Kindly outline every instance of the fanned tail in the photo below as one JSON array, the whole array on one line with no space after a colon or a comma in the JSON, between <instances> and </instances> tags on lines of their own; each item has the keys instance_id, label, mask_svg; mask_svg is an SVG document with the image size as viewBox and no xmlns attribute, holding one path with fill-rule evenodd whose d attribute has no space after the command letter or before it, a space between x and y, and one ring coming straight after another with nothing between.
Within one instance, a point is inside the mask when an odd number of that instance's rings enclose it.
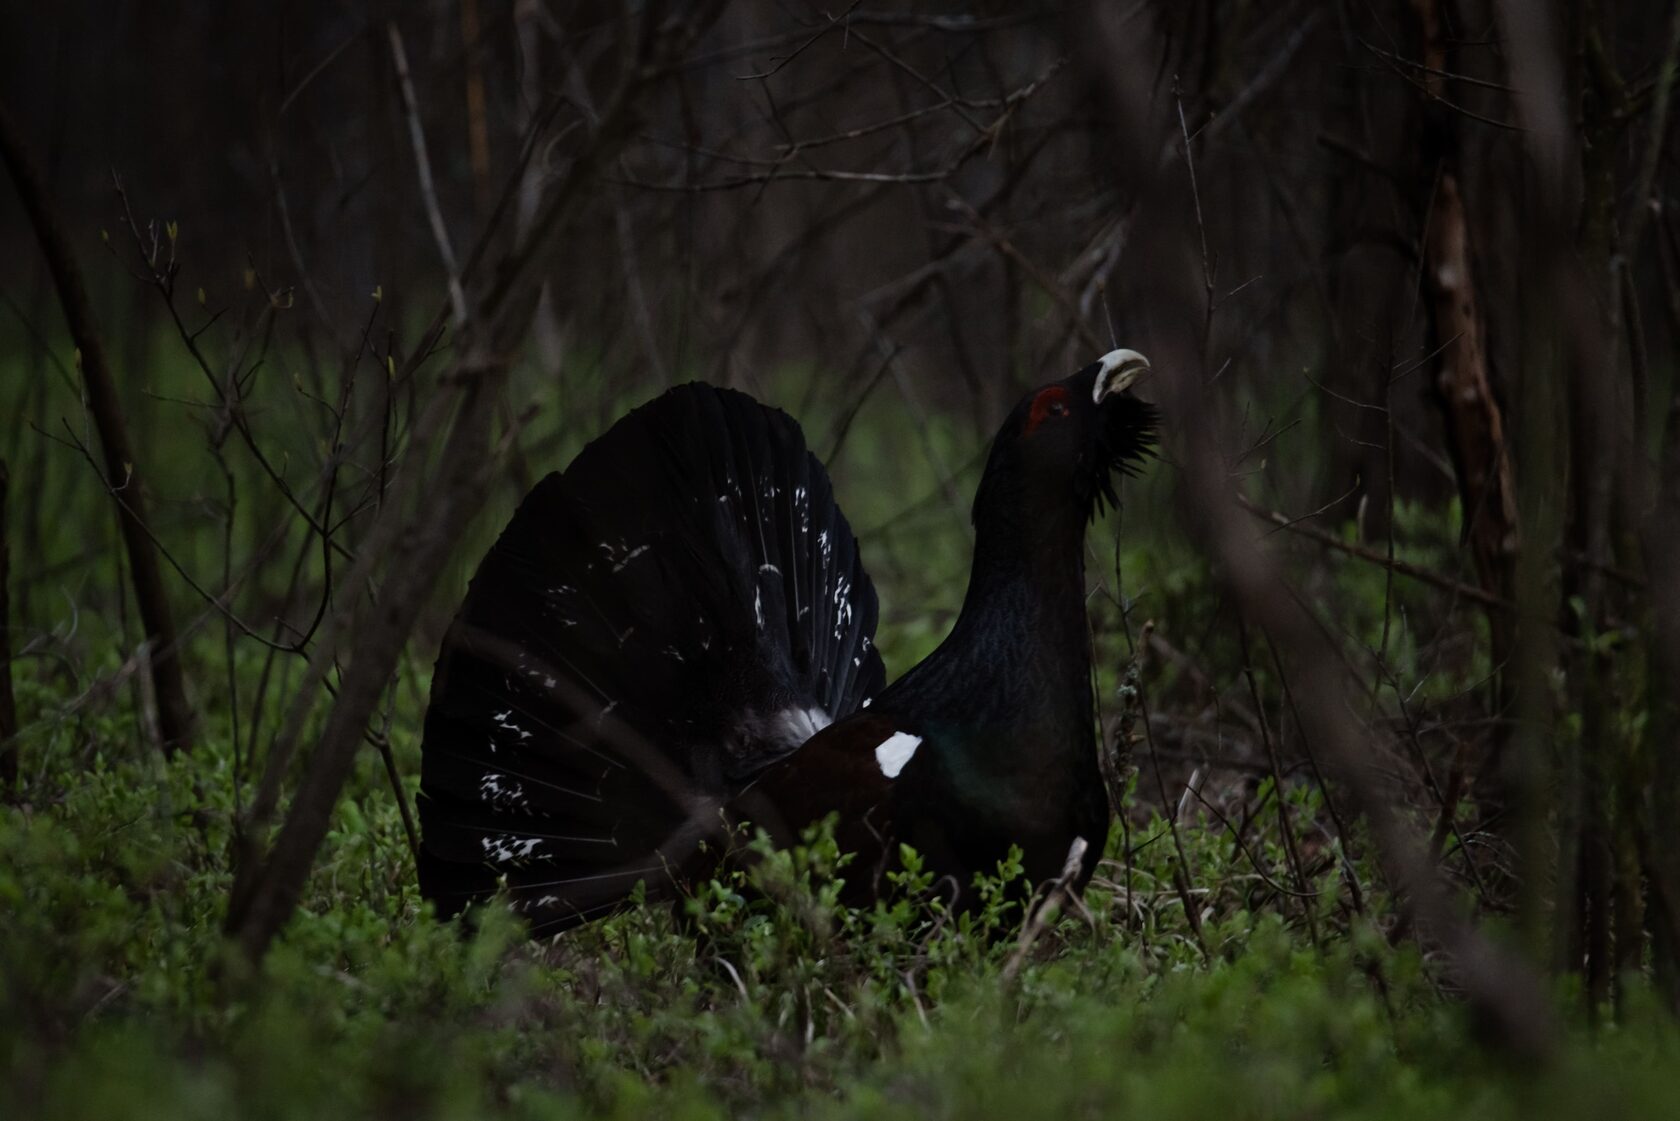
<instances>
[{"instance_id":1,"label":"fanned tail","mask_svg":"<svg viewBox=\"0 0 1680 1121\"><path fill-rule=\"evenodd\" d=\"M529 493L477 572L439 655L423 743L421 889L447 915L507 884L515 908L542 934L612 911L642 882L651 896L665 893L696 865L702 842L722 830L724 807L765 769L880 689L884 670L873 644L877 599L827 477L792 418L734 391L693 384L676 388L631 413Z\"/></svg>"}]
</instances>

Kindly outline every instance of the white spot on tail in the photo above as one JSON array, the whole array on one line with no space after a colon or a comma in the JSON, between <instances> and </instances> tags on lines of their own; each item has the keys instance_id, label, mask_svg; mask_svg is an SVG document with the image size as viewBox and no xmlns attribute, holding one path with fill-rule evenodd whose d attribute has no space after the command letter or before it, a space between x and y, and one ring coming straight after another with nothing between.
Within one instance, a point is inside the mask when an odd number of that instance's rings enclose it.
<instances>
[{"instance_id":1,"label":"white spot on tail","mask_svg":"<svg viewBox=\"0 0 1680 1121\"><path fill-rule=\"evenodd\" d=\"M813 706L808 708L788 708L777 713L773 719L774 736L790 748L801 745L832 722L827 712L819 707Z\"/></svg>"},{"instance_id":2,"label":"white spot on tail","mask_svg":"<svg viewBox=\"0 0 1680 1121\"><path fill-rule=\"evenodd\" d=\"M623 555L623 557L613 566L612 570L615 574L620 571L636 557L648 551L649 545L643 544L632 549Z\"/></svg>"},{"instance_id":3,"label":"white spot on tail","mask_svg":"<svg viewBox=\"0 0 1680 1121\"><path fill-rule=\"evenodd\" d=\"M882 774L889 779L896 778L913 756L922 741L922 737L903 732L896 732L875 748L875 755Z\"/></svg>"},{"instance_id":4,"label":"white spot on tail","mask_svg":"<svg viewBox=\"0 0 1680 1121\"><path fill-rule=\"evenodd\" d=\"M500 836L485 836L481 838L481 847L485 859L498 863L506 863L527 860L540 856L538 850L543 842L541 838L505 834Z\"/></svg>"},{"instance_id":5,"label":"white spot on tail","mask_svg":"<svg viewBox=\"0 0 1680 1121\"><path fill-rule=\"evenodd\" d=\"M522 784L506 775L488 770L480 778L480 800L501 809L526 808L528 804L527 796Z\"/></svg>"},{"instance_id":6,"label":"white spot on tail","mask_svg":"<svg viewBox=\"0 0 1680 1121\"><path fill-rule=\"evenodd\" d=\"M853 613L849 598L851 587L851 581L843 576L838 579L834 592L834 620L835 624L833 636L836 640L842 639L845 629L852 623Z\"/></svg>"},{"instance_id":7,"label":"white spot on tail","mask_svg":"<svg viewBox=\"0 0 1680 1121\"><path fill-rule=\"evenodd\" d=\"M493 719L497 728L516 734L521 741L530 739L532 735L529 731L525 730L512 720L512 708L493 714Z\"/></svg>"}]
</instances>

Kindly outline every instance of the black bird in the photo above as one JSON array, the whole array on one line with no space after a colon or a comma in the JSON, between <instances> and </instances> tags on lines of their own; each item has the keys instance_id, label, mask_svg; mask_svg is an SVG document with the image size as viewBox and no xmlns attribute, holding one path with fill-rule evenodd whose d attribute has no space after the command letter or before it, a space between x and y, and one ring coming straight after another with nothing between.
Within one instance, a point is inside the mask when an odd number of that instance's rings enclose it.
<instances>
[{"instance_id":1,"label":"black bird","mask_svg":"<svg viewBox=\"0 0 1680 1121\"><path fill-rule=\"evenodd\" d=\"M730 824L751 819L785 842L810 823L836 812L841 844L862 856L847 897L869 899L899 842L910 843L962 890L1019 844L1031 881L1056 875L1076 836L1089 842L1079 886L1092 874L1110 821L1096 754L1085 607L1083 534L1104 502L1115 503L1114 473L1131 473L1150 451L1157 413L1129 389L1149 365L1136 351L1120 350L1023 398L995 436L974 504L975 548L970 584L957 622L942 646L889 687L875 646L877 597L826 475L791 418L739 392L690 383L637 408L529 493L475 575L437 661L422 751L420 888L446 916L506 885L514 907L542 935L621 908L640 884L647 899L671 894L714 861Z\"/></svg>"}]
</instances>

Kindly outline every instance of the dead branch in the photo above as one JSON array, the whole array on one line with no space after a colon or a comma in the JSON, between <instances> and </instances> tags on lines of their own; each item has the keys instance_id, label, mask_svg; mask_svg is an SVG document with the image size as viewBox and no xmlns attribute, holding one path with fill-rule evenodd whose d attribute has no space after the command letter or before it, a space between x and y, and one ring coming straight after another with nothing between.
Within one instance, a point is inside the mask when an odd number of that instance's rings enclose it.
<instances>
[{"instance_id":1,"label":"dead branch","mask_svg":"<svg viewBox=\"0 0 1680 1121\"><path fill-rule=\"evenodd\" d=\"M1436 384L1449 435L1463 503L1464 529L1484 591L1502 600L1509 598L1515 557L1520 541L1515 488L1503 414L1495 394L1484 326L1475 289L1466 207L1456 173L1443 169L1425 242L1425 278L1433 299L1435 339L1441 351ZM1494 620L1496 664L1509 646L1508 623Z\"/></svg>"},{"instance_id":2,"label":"dead branch","mask_svg":"<svg viewBox=\"0 0 1680 1121\"><path fill-rule=\"evenodd\" d=\"M1314 945L1322 947L1312 900L1313 896L1298 845L1285 794L1285 780L1278 749L1265 713L1265 707L1254 672L1247 625L1239 620L1239 639L1243 662L1243 671L1254 707L1270 768L1281 836L1288 866L1295 880L1297 893L1302 899L1301 910Z\"/></svg>"},{"instance_id":3,"label":"dead branch","mask_svg":"<svg viewBox=\"0 0 1680 1121\"><path fill-rule=\"evenodd\" d=\"M1062 308L1069 322L1093 355L1103 352L1107 347L1101 338L1091 327L1074 296L1066 290L1056 278L1020 251L1008 237L985 218L978 209L955 192L949 192L948 205L962 215L1002 255L1019 266L1042 290Z\"/></svg>"},{"instance_id":4,"label":"dead branch","mask_svg":"<svg viewBox=\"0 0 1680 1121\"><path fill-rule=\"evenodd\" d=\"M1007 984L1015 979L1031 948L1060 915L1064 907L1071 904L1083 911L1084 907L1074 886L1079 876L1089 846L1085 838L1076 836L1070 846L1062 871L1046 890L1041 901L1022 928L1017 947L1002 971L1002 979Z\"/></svg>"},{"instance_id":5,"label":"dead branch","mask_svg":"<svg viewBox=\"0 0 1680 1121\"><path fill-rule=\"evenodd\" d=\"M1236 501L1245 510L1279 528L1305 537L1327 547L1420 581L1491 608L1514 612L1516 605L1511 601L1427 568L1396 558L1390 558L1380 551L1346 541L1335 535L1278 512L1264 509L1239 496Z\"/></svg>"},{"instance_id":6,"label":"dead branch","mask_svg":"<svg viewBox=\"0 0 1680 1121\"><path fill-rule=\"evenodd\" d=\"M387 34L395 72L397 77L416 165L416 177L435 243L445 270L453 321L458 328L466 322L467 309L460 271L446 223L438 200L424 128L400 30L394 20L387 23Z\"/></svg>"},{"instance_id":7,"label":"dead branch","mask_svg":"<svg viewBox=\"0 0 1680 1121\"><path fill-rule=\"evenodd\" d=\"M1463 539L1469 544L1482 589L1501 599L1511 598L1520 536L1515 486L1503 412L1497 394L1486 320L1476 282L1469 214L1461 183L1458 120L1442 93L1449 68L1444 14L1437 0L1415 0L1425 51L1421 88L1424 93L1424 144L1436 164L1422 180L1418 212L1424 215L1422 277L1430 299L1431 349L1437 360L1435 386L1446 427L1462 503ZM1508 613L1489 613L1493 663L1499 667L1509 660L1515 622Z\"/></svg>"},{"instance_id":8,"label":"dead branch","mask_svg":"<svg viewBox=\"0 0 1680 1121\"><path fill-rule=\"evenodd\" d=\"M119 516L138 608L151 651L152 677L157 700L159 729L166 754L190 747L195 716L188 702L176 629L163 583L156 550L150 538L143 477L123 420L122 406L79 267L25 140L8 108L0 103L0 149L53 276L69 331L78 349L87 402L99 434L108 486L122 497Z\"/></svg>"},{"instance_id":9,"label":"dead branch","mask_svg":"<svg viewBox=\"0 0 1680 1121\"><path fill-rule=\"evenodd\" d=\"M19 728L12 678L11 616L9 595L10 577L9 565L10 545L8 518L9 471L5 461L0 458L0 802L9 801L18 794L20 744L16 741Z\"/></svg>"},{"instance_id":10,"label":"dead branch","mask_svg":"<svg viewBox=\"0 0 1680 1121\"><path fill-rule=\"evenodd\" d=\"M1188 311L1202 302L1196 236L1186 202L1181 169L1138 160L1124 168L1139 203L1137 255L1152 262L1152 286L1163 312L1160 333L1146 341L1158 369L1175 373L1162 387L1168 411L1182 428L1180 507L1191 531L1215 566L1220 583L1242 614L1287 653L1302 694L1312 701L1297 712L1303 729L1368 822L1390 882L1429 939L1442 947L1472 1007L1496 1027L1498 1044L1527 1062L1541 1064L1555 1051L1557 1033L1543 989L1524 963L1509 955L1462 915L1384 783L1370 765L1365 730L1356 721L1346 671L1331 641L1285 582L1268 552L1256 544L1231 496L1214 432L1214 419L1201 357L1203 341ZM1094 9L1083 35L1088 73L1104 83L1125 151L1164 151L1170 134L1148 56L1160 43L1156 29L1120 29L1112 11Z\"/></svg>"},{"instance_id":11,"label":"dead branch","mask_svg":"<svg viewBox=\"0 0 1680 1121\"><path fill-rule=\"evenodd\" d=\"M269 773L280 777L295 754L331 667L341 661L348 665L278 836L266 854L257 848L276 800L271 798L246 832L225 926L247 963L257 963L293 912L373 714L424 602L464 526L482 505L481 497L503 449L489 444L490 420L515 347L528 330L541 287L534 265L548 256L584 185L594 182L633 132L639 97L718 15L720 2L677 17L652 4L642 14L639 28L625 30L626 51L617 85L571 166L532 221L528 237L515 243L478 286L455 346L452 367L413 431L411 443L422 448L442 434L445 443L436 467L427 473L416 456L406 461L341 587L341 594L320 635L270 754Z\"/></svg>"}]
</instances>

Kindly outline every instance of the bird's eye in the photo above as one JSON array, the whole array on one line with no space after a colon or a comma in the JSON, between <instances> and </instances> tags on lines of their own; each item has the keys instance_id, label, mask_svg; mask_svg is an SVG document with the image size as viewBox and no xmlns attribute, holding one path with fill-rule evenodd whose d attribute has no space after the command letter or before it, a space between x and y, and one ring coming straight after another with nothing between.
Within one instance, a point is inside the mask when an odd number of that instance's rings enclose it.
<instances>
[{"instance_id":1,"label":"bird's eye","mask_svg":"<svg viewBox=\"0 0 1680 1121\"><path fill-rule=\"evenodd\" d=\"M1025 435L1031 435L1046 419L1065 417L1069 414L1068 394L1066 388L1060 385L1053 385L1042 390L1033 398L1026 423L1023 430Z\"/></svg>"}]
</instances>

